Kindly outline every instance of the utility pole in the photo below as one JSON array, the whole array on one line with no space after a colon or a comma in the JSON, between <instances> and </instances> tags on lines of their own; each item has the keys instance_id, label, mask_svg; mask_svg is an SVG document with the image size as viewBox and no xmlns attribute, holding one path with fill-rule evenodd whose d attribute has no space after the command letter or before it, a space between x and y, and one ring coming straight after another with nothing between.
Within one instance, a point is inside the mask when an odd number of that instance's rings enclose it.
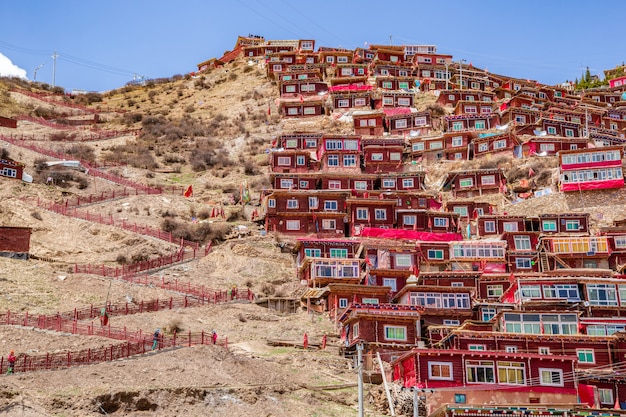
<instances>
[{"instance_id":1,"label":"utility pole","mask_svg":"<svg viewBox=\"0 0 626 417\"><path fill-rule=\"evenodd\" d=\"M42 68L44 65L43 63L39 65L34 69L33 77L33 81L36 81L36 78L38 70Z\"/></svg>"},{"instance_id":2,"label":"utility pole","mask_svg":"<svg viewBox=\"0 0 626 417\"><path fill-rule=\"evenodd\" d=\"M363 391L363 369L362 365L363 361L362 359L363 343L359 342L357 345L357 355L358 377L358 417L364 417L364 412Z\"/></svg>"},{"instance_id":3,"label":"utility pole","mask_svg":"<svg viewBox=\"0 0 626 417\"><path fill-rule=\"evenodd\" d=\"M55 50L52 56L53 60L53 75L52 86L54 89L55 85L56 65L56 60L58 56L58 55Z\"/></svg>"},{"instance_id":4,"label":"utility pole","mask_svg":"<svg viewBox=\"0 0 626 417\"><path fill-rule=\"evenodd\" d=\"M393 45L392 39L392 35L390 35L389 39L390 37L390 45Z\"/></svg>"},{"instance_id":5,"label":"utility pole","mask_svg":"<svg viewBox=\"0 0 626 417\"><path fill-rule=\"evenodd\" d=\"M449 90L449 71L448 67L449 65L447 61L445 63L446 73L445 78L446 76L446 90Z\"/></svg>"},{"instance_id":6,"label":"utility pole","mask_svg":"<svg viewBox=\"0 0 626 417\"><path fill-rule=\"evenodd\" d=\"M465 60L463 59L462 58L459 62L460 79L459 84L459 89L462 90L463 88L463 78L462 65Z\"/></svg>"},{"instance_id":7,"label":"utility pole","mask_svg":"<svg viewBox=\"0 0 626 417\"><path fill-rule=\"evenodd\" d=\"M418 391L417 387L413 387L413 417L419 417L419 402Z\"/></svg>"}]
</instances>

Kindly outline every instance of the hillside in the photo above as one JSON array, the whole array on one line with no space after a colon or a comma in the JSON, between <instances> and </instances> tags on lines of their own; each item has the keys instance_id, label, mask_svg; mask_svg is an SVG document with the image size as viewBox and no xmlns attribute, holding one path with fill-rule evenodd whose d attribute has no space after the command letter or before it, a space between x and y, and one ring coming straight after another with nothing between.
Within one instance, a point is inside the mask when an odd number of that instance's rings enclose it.
<instances>
[{"instance_id":1,"label":"hillside","mask_svg":"<svg viewBox=\"0 0 626 417\"><path fill-rule=\"evenodd\" d=\"M147 185L177 187L172 193L155 195L132 195L79 207L84 211L158 229L167 221L182 235L217 240L210 254L156 272L156 278L215 289L249 288L259 296L298 297L303 289L295 279L292 254L281 252L281 243L272 236L261 236L258 225L248 221L253 207L236 205L242 180L250 184L253 202L258 200L258 190L267 185L265 149L278 132L297 127L267 116L268 103L273 106L274 88L257 69L241 64L218 70L202 78L173 80L160 85L122 88L89 105L101 118L98 129L130 132L107 140L77 141L91 131L47 127L33 121L21 120L17 129L0 128L0 135L35 139L23 142L95 162L120 161L128 165L106 168L108 172ZM18 374L1 378L3 415L38 416L69 415L239 415L244 416L353 415L356 398L356 375L348 361L338 355L338 341L328 320L303 313L281 314L249 303L233 303L111 318L112 325L142 330L148 335L156 328L189 332L217 330L221 340L228 339L228 349L203 346L175 349L93 366ZM0 178L0 225L33 227L30 261L0 258L0 278L6 288L0 302L0 311L51 314L108 302L119 303L179 297L180 293L88 274L72 273L75 264L121 266L127 262L171 254L179 246L112 226L61 215L37 206L37 201L61 202L91 195L124 191L124 186L68 169L36 173L35 165L54 159L20 146L1 142L10 157L23 163L36 180L32 185ZM105 339L8 326L0 326L1 352L12 350L18 355L72 351L109 344ZM13 80L2 80L2 114L10 117L83 113L65 105L67 98L51 104L19 91L47 92ZM266 339L279 339L301 344L305 331L314 345L327 332L330 344L326 350L268 346ZM159 137L136 136L133 131L146 128L148 118L159 119ZM225 218L210 218L213 207L223 207ZM192 184L194 196L185 199L181 192ZM243 235L230 232L236 225L248 228ZM330 390L318 388L333 385L349 387ZM192 130L197 137L180 139ZM54 177L54 182L46 184L47 175Z\"/></svg>"},{"instance_id":2,"label":"hillside","mask_svg":"<svg viewBox=\"0 0 626 417\"><path fill-rule=\"evenodd\" d=\"M353 134L353 124L324 115L302 119L280 119L277 107L277 84L267 79L264 69L241 59L196 76L181 76L144 85L126 86L106 94L71 97L49 95L49 89L15 80L0 80L0 116L20 118L17 130L0 126L0 135L12 139L0 144L6 156L23 163L35 182L25 183L0 177L0 225L32 227L30 257L27 261L0 257L0 279L5 290L0 300L0 312L45 315L117 303L139 305L143 301L172 299L185 293L154 285L143 285L83 271L106 270L185 252L190 255L184 261L135 274L141 279L205 288L209 291L249 290L259 298L299 299L305 287L297 280L291 239L266 234L261 223L252 221L262 190L270 187L267 149L279 134L305 131ZM357 408L357 376L351 359L340 356L341 340L328 316L303 313L281 313L242 300L225 303L113 316L110 325L149 335L158 327L168 334L216 331L229 346L181 346L94 365L7 375L0 378L0 408L6 416L74 416L97 415L138 416L170 415L307 416L353 416ZM467 199L488 202L508 214L590 212L593 229L626 217L625 189L599 191L591 199L582 194L553 194L515 202L500 193ZM537 156L519 160L500 157L419 165L426 170L426 185L434 189L450 171L500 167L511 180L510 188L530 178L530 167L540 187L553 185L559 171L554 159ZM0 326L0 357L15 349L16 355L55 353L107 346L112 339L35 329L31 326ZM53 151L100 169L109 179L65 166L46 166ZM383 415L379 385L367 385L366 416ZM100 121L92 127L72 127L70 120L91 119L96 112ZM150 236L142 227L171 234L170 240ZM246 184L251 194L249 204L240 204ZM420 109L433 105L432 97L421 97ZM323 335L328 335L328 349L318 349ZM310 349L301 348L305 332L310 342ZM116 197L91 202L94 196L112 196ZM193 193L187 198L182 193L191 186ZM164 193L149 193L158 186ZM199 242L197 249L188 242Z\"/></svg>"}]
</instances>

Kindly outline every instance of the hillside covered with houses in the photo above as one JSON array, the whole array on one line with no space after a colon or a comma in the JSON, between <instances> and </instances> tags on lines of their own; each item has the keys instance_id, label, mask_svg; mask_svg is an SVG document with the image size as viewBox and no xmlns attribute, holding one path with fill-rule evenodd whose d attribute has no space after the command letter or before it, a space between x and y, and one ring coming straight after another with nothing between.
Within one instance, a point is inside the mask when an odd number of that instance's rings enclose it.
<instances>
[{"instance_id":1,"label":"hillside covered with houses","mask_svg":"<svg viewBox=\"0 0 626 417\"><path fill-rule=\"evenodd\" d=\"M617 201L623 201L624 175L623 166L626 125L626 66L605 71L607 86L580 91L572 81L554 86L492 73L437 50L435 45L370 45L367 49L315 48L315 40L275 41L254 36L240 37L232 51L198 65L198 75L238 59L263 67L276 89L276 99L268 105L268 113L277 112L283 120L326 117L349 126L343 133L307 129L279 134L268 149L271 188L260 191L260 207L252 215L265 231L293 243L297 278L307 286L300 299L303 308L328 316L341 334L344 355L366 352L365 370L372 380L381 379L375 355L392 364L391 379L409 389L420 390L426 411L454 415L459 406L468 415L485 415L484 405L545 407L555 404L583 404L595 408L626 409L626 386L624 352L626 320L626 218L609 218L587 211L507 213L515 204L556 194L577 195L593 201L595 193L610 192Z\"/></svg>"},{"instance_id":2,"label":"hillside covered with houses","mask_svg":"<svg viewBox=\"0 0 626 417\"><path fill-rule=\"evenodd\" d=\"M6 326L27 326L47 332L43 338L5 333L20 349L14 377L41 381L39 393L58 383L57 399L38 394L53 409L123 414L128 410L181 414L234 412L244 416L304 414L317 406L319 415L353 415L354 377L370 386L371 415L417 415L433 417L537 416L626 417L626 411L626 292L626 192L623 167L626 138L626 65L605 70L603 79L549 85L490 72L429 45L369 45L355 50L318 46L314 39L272 40L250 34L239 38L225 55L198 63L195 72L166 81L131 85L101 97L69 97L15 83L3 93L7 101L25 100L9 117L0 116L0 172L7 203L0 211L8 225L0 227L0 257L16 270L4 279L16 293L20 273L38 284L44 274L61 296L48 310L66 308L67 313L25 312L20 297L7 298ZM50 356L47 335L64 330L83 341L103 337L86 351L58 349ZM81 406L66 398L65 378L89 381ZM44 310L39 293L28 304ZM218 343L206 337L213 328L221 335ZM2 393L9 399L16 395L9 387Z\"/></svg>"}]
</instances>

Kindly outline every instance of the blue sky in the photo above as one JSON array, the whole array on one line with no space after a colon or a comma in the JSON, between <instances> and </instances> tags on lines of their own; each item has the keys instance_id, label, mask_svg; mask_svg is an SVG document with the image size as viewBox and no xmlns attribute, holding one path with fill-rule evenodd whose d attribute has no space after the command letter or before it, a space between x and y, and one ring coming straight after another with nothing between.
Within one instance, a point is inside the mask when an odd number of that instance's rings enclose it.
<instances>
[{"instance_id":1,"label":"blue sky","mask_svg":"<svg viewBox=\"0 0 626 417\"><path fill-rule=\"evenodd\" d=\"M238 35L257 34L269 39L316 39L316 46L340 46L353 49L368 44L436 44L439 52L453 55L455 61L462 59L491 72L553 84L579 77L587 65L594 75L626 61L625 23L626 1L612 0L593 2L575 0L475 1L460 0L428 1L334 1L320 0L309 2L289 0L189 0L185 1L139 0L9 0L3 4L0 28L0 56L0 72L6 75L7 60L32 81L37 67L37 82L53 83L68 90L103 91L120 87L137 76L156 78L188 73L197 69L197 64L233 48ZM55 70L52 55L55 50L58 54Z\"/></svg>"}]
</instances>

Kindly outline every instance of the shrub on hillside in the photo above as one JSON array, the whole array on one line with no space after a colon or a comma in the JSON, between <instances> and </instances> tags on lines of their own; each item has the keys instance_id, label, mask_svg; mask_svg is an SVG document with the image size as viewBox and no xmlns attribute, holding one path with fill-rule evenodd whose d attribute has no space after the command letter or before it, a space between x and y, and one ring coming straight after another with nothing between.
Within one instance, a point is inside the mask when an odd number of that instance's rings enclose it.
<instances>
[{"instance_id":1,"label":"shrub on hillside","mask_svg":"<svg viewBox=\"0 0 626 417\"><path fill-rule=\"evenodd\" d=\"M65 150L65 153L69 154L77 159L91 162L95 162L96 158L94 150L91 146L81 143L75 143Z\"/></svg>"}]
</instances>

